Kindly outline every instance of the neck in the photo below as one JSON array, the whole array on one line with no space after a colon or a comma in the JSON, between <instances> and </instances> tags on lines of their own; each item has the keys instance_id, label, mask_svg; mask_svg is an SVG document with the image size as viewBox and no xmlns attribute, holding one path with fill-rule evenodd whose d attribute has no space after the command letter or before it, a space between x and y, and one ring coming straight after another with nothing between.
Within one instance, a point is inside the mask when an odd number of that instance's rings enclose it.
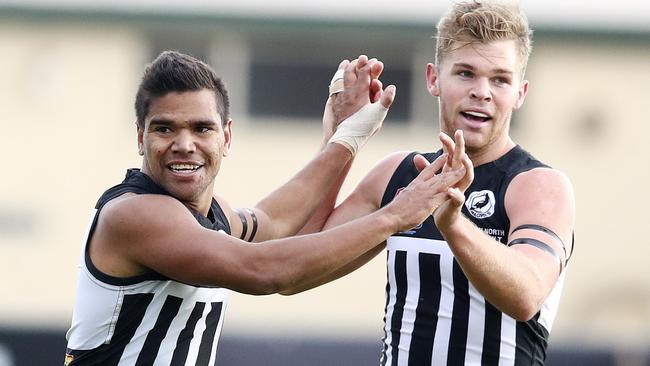
<instances>
[{"instance_id":1,"label":"neck","mask_svg":"<svg viewBox=\"0 0 650 366\"><path fill-rule=\"evenodd\" d=\"M494 161L498 159L504 155L509 151L516 145L512 139L508 135L507 138L502 141L498 141L483 148L474 150L468 147L467 149L467 154L470 159L475 167Z\"/></svg>"},{"instance_id":2,"label":"neck","mask_svg":"<svg viewBox=\"0 0 650 366\"><path fill-rule=\"evenodd\" d=\"M201 192L200 197L196 197L190 201L184 201L183 203L188 207L207 217L212 201L213 196L211 191L209 192Z\"/></svg>"}]
</instances>

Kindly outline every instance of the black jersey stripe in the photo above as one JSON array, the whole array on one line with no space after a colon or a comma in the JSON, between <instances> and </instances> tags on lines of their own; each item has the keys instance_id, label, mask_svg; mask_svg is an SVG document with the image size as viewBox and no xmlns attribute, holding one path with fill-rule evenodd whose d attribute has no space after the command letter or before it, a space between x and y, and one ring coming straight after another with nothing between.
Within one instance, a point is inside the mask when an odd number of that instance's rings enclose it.
<instances>
[{"instance_id":1,"label":"black jersey stripe","mask_svg":"<svg viewBox=\"0 0 650 366\"><path fill-rule=\"evenodd\" d=\"M105 364L108 366L114 366L118 365L124 351L143 319L147 309L153 298L153 293L147 293L143 294L124 295L122 306L114 330L114 337L111 341L111 353L107 359ZM116 338L117 334L120 338Z\"/></svg>"},{"instance_id":2,"label":"black jersey stripe","mask_svg":"<svg viewBox=\"0 0 650 366\"><path fill-rule=\"evenodd\" d=\"M500 342L502 313L486 300L485 305L485 324L483 342L483 348L481 360L481 366L498 366L500 355Z\"/></svg>"},{"instance_id":3,"label":"black jersey stripe","mask_svg":"<svg viewBox=\"0 0 650 366\"><path fill-rule=\"evenodd\" d=\"M135 364L136 366L153 365L154 362L158 354L161 344L165 337L173 320L177 315L183 300L178 297L168 295L165 300L154 326L149 332L145 340L144 344Z\"/></svg>"},{"instance_id":4,"label":"black jersey stripe","mask_svg":"<svg viewBox=\"0 0 650 366\"><path fill-rule=\"evenodd\" d=\"M183 330L179 334L176 346L174 350L170 366L181 366L185 365L189 350L191 340L193 339L195 327L202 315L205 307L205 302L196 302Z\"/></svg>"},{"instance_id":5,"label":"black jersey stripe","mask_svg":"<svg viewBox=\"0 0 650 366\"><path fill-rule=\"evenodd\" d=\"M395 251L395 258L394 270L395 276L396 298L391 319L391 336L392 360L391 365L396 366L398 361L400 336L401 332L402 320L407 293L408 281L406 264L407 258L407 253L404 251Z\"/></svg>"},{"instance_id":6,"label":"black jersey stripe","mask_svg":"<svg viewBox=\"0 0 650 366\"><path fill-rule=\"evenodd\" d=\"M415 365L429 363L432 357L433 346L438 320L438 314L440 303L441 286L440 269L440 255L427 253L419 253L418 258L420 285L420 289L411 341L409 349L409 356L408 365Z\"/></svg>"},{"instance_id":7,"label":"black jersey stripe","mask_svg":"<svg viewBox=\"0 0 650 366\"><path fill-rule=\"evenodd\" d=\"M468 334L468 327L470 304L468 281L456 260L453 260L453 274L454 296L452 315L452 323L448 348L448 353L447 366L462 366L465 362L465 352Z\"/></svg>"},{"instance_id":8,"label":"black jersey stripe","mask_svg":"<svg viewBox=\"0 0 650 366\"><path fill-rule=\"evenodd\" d=\"M549 336L549 332L542 326L532 326L532 322L517 322L516 335L515 366L544 366L546 357L547 340ZM539 320L540 314L539 311L534 318L535 321Z\"/></svg>"},{"instance_id":9,"label":"black jersey stripe","mask_svg":"<svg viewBox=\"0 0 650 366\"><path fill-rule=\"evenodd\" d=\"M197 357L196 366L208 366L213 346L214 339L220 319L223 303L221 302L213 302L211 305L211 309L206 318L206 327L203 333L199 349L199 353Z\"/></svg>"}]
</instances>

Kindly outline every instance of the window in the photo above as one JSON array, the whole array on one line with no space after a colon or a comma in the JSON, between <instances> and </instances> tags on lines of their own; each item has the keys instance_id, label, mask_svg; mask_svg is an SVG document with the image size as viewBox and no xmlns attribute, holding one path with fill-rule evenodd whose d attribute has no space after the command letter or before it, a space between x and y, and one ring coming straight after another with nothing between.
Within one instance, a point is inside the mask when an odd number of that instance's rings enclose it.
<instances>
[{"instance_id":1,"label":"window","mask_svg":"<svg viewBox=\"0 0 650 366\"><path fill-rule=\"evenodd\" d=\"M380 78L385 85L394 84L398 86L398 95L391 109L390 114L392 120L404 122L410 120L411 85L410 54L406 49L402 52L392 44L383 44L370 50L355 50L354 44L345 46L321 41L322 44L297 44L288 40L274 39L253 44L253 56L251 60L249 72L248 97L249 114L262 120L266 117L285 117L320 121L328 90L328 86L334 71L341 59L355 57L361 52L365 52L371 57L375 56L384 61L387 67Z\"/></svg>"}]
</instances>

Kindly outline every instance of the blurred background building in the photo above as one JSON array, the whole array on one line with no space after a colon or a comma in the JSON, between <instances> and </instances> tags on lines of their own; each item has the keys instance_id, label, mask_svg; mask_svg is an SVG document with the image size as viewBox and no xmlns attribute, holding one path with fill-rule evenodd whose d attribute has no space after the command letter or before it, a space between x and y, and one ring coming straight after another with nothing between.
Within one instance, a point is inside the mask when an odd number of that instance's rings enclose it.
<instances>
[{"instance_id":1,"label":"blurred background building","mask_svg":"<svg viewBox=\"0 0 650 366\"><path fill-rule=\"evenodd\" d=\"M230 91L235 142L218 178L216 189L236 206L251 206L294 173L315 154L320 142L320 119L330 77L341 59L367 54L385 61L384 82L398 85L398 97L381 131L358 157L342 193L343 198L376 161L392 151L408 149L427 151L438 148L436 106L425 89L425 64L433 60L434 25L452 1L358 1L350 2L154 0L143 1L0 0L0 154L6 161L0 181L0 366L61 364L74 300L78 258L91 208L103 190L120 181L127 167L138 167L133 106L134 94L144 65L164 49L176 49L204 59L222 75ZM650 131L650 5L641 0L613 2L563 1L522 2L535 31L534 49L526 75L531 83L527 101L513 118L513 138L544 161L570 175L577 198L576 251L570 266L560 310L551 337L548 365L650 365L650 242L647 232L650 221L650 154L648 150ZM385 258L382 254L365 267L343 279L299 295L256 297L233 294L219 349L220 365L377 365L379 355L384 302Z\"/></svg>"}]
</instances>

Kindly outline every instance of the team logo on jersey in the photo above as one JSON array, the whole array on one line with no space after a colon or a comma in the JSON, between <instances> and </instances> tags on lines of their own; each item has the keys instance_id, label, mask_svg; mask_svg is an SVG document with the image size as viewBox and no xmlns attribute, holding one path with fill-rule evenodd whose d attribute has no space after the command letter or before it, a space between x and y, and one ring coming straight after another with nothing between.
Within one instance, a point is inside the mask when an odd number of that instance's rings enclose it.
<instances>
[{"instance_id":1,"label":"team logo on jersey","mask_svg":"<svg viewBox=\"0 0 650 366\"><path fill-rule=\"evenodd\" d=\"M495 204L496 203L494 195L492 191L486 190L476 191L471 193L467 199L465 203L466 207L471 215L476 218L481 219L489 217L494 214Z\"/></svg>"}]
</instances>

